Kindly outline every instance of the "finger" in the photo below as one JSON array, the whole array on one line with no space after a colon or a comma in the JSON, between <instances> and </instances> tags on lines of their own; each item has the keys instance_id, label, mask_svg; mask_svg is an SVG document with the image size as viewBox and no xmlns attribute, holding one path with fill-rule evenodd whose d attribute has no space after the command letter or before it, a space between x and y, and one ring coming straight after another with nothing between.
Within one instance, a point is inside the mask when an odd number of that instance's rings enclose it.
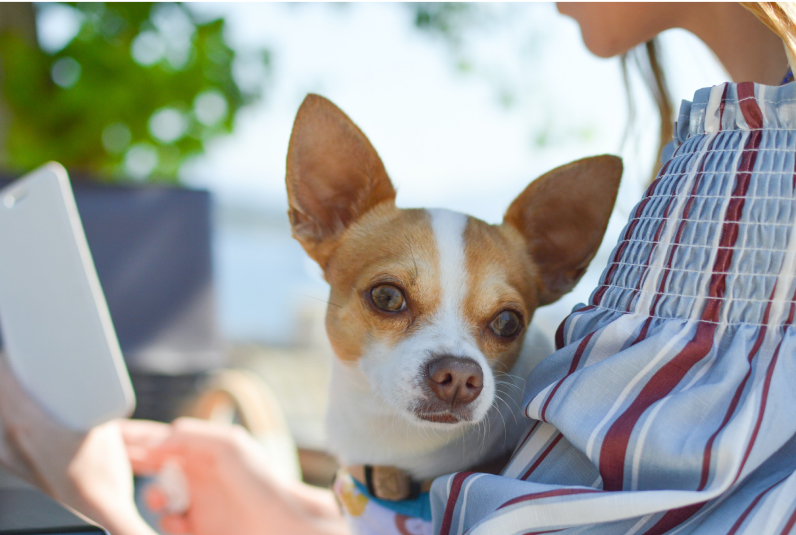
<instances>
[{"instance_id":1,"label":"finger","mask_svg":"<svg viewBox=\"0 0 796 535\"><path fill-rule=\"evenodd\" d=\"M120 420L118 424L121 431L127 454L133 469L136 474L144 475L156 473L166 458L182 455L182 448L178 440L173 440L171 426L162 423L142 420Z\"/></svg>"},{"instance_id":2,"label":"finger","mask_svg":"<svg viewBox=\"0 0 796 535\"><path fill-rule=\"evenodd\" d=\"M172 433L171 427L167 424L152 421L142 420L120 420L119 425L125 445L137 445L151 447L163 443Z\"/></svg>"},{"instance_id":3,"label":"finger","mask_svg":"<svg viewBox=\"0 0 796 535\"><path fill-rule=\"evenodd\" d=\"M182 448L178 447L162 447L155 449L150 449L134 447L127 447L127 454L134 473L141 476L153 475L160 471L164 463L170 459L179 458L183 458Z\"/></svg>"},{"instance_id":4,"label":"finger","mask_svg":"<svg viewBox=\"0 0 796 535\"><path fill-rule=\"evenodd\" d=\"M160 522L162 530L168 533L179 534L190 533L190 525L187 519L181 515L169 515L163 517Z\"/></svg>"},{"instance_id":5,"label":"finger","mask_svg":"<svg viewBox=\"0 0 796 535\"><path fill-rule=\"evenodd\" d=\"M167 497L160 487L154 484L150 484L144 491L144 501L147 507L154 512L158 512L164 509L167 504Z\"/></svg>"},{"instance_id":6,"label":"finger","mask_svg":"<svg viewBox=\"0 0 796 535\"><path fill-rule=\"evenodd\" d=\"M134 446L129 446L125 449L133 471L137 475L144 476L154 474L159 470L162 463L161 459L154 457L148 449Z\"/></svg>"}]
</instances>

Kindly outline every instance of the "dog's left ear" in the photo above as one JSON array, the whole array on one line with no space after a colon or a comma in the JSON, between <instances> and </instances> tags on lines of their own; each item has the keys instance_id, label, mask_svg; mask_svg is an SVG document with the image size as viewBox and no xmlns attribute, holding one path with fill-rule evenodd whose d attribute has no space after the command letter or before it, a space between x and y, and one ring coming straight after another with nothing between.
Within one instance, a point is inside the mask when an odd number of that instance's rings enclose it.
<instances>
[{"instance_id":1,"label":"dog's left ear","mask_svg":"<svg viewBox=\"0 0 796 535\"><path fill-rule=\"evenodd\" d=\"M514 200L504 217L504 225L511 225L523 235L528 251L541 277L539 288L539 305L553 302L572 289L581 277L599 248L613 208L623 168L620 157L604 155L580 160L555 169L536 179Z\"/></svg>"},{"instance_id":2,"label":"dog's left ear","mask_svg":"<svg viewBox=\"0 0 796 535\"><path fill-rule=\"evenodd\" d=\"M289 143L286 179L289 207L288 213L294 236L302 245L307 253L324 269L340 235L353 223L373 207L386 201L394 202L396 194L382 162L375 150L361 130L334 104L321 96L309 94L298 109Z\"/></svg>"}]
</instances>

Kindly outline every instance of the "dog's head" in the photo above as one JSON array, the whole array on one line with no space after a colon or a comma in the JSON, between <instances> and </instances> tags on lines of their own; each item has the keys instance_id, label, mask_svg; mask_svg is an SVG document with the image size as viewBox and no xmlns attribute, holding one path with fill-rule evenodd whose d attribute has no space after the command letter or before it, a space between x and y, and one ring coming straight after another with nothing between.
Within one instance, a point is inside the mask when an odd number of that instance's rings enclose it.
<instances>
[{"instance_id":1,"label":"dog's head","mask_svg":"<svg viewBox=\"0 0 796 535\"><path fill-rule=\"evenodd\" d=\"M495 375L510 369L520 354L524 333L537 307L553 302L574 287L598 249L612 210L622 170L620 158L601 156L581 160L556 169L535 180L512 202L501 225L490 225L472 217L446 210L396 209L395 192L377 152L356 125L330 101L310 94L298 110L290 141L286 177L292 234L321 267L331 288L325 327L337 358L357 366L386 403L417 424L450 426L481 421L496 397Z\"/></svg>"}]
</instances>

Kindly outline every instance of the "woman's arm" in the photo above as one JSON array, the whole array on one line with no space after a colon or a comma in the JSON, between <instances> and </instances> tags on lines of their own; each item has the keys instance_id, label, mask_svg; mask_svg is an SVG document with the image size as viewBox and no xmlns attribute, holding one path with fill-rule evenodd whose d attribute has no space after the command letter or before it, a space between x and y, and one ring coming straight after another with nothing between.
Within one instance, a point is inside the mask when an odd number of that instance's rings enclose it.
<instances>
[{"instance_id":1,"label":"woman's arm","mask_svg":"<svg viewBox=\"0 0 796 535\"><path fill-rule=\"evenodd\" d=\"M40 487L54 498L98 523L115 535L155 535L134 506L132 472L119 427L118 422L111 422L95 428L88 433L77 433L58 424L31 399L15 379L0 353L0 419L5 430L5 442L0 449L0 461L19 475Z\"/></svg>"},{"instance_id":2,"label":"woman's arm","mask_svg":"<svg viewBox=\"0 0 796 535\"><path fill-rule=\"evenodd\" d=\"M181 419L170 425L144 421L114 421L97 427L83 435L60 426L28 396L11 373L5 361L0 356L0 417L5 428L8 448L0 448L0 461L63 503L103 526L115 535L155 535L134 507L132 469L144 474L157 472L165 460L172 459L181 465L188 481L191 504L185 514L172 514L163 516L163 527L167 532L200 535L291 533L313 535L345 534L349 530L330 491L309 486L300 482L282 480L274 475L264 451L242 428L189 419ZM154 486L147 494L148 503L157 510L166 505L162 494Z\"/></svg>"}]
</instances>

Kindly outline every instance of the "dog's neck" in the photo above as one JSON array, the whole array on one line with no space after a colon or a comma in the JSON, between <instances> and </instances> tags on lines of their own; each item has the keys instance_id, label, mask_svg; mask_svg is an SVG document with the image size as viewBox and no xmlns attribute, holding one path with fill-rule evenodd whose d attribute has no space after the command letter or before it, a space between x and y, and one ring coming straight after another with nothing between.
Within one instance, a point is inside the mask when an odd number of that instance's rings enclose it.
<instances>
[{"instance_id":1,"label":"dog's neck","mask_svg":"<svg viewBox=\"0 0 796 535\"><path fill-rule=\"evenodd\" d=\"M404 470L417 480L424 480L455 471L467 469L501 455L515 444L525 424L520 405L526 376L539 360L551 352L550 344L536 332L529 332L521 356L508 375L499 377L501 401L497 400L483 420L477 424L471 425L432 428L418 425L391 407L372 389L363 373L353 364L346 364L334 358L330 390L331 394L327 417L327 431L330 449L343 465L361 464L394 466Z\"/></svg>"}]
</instances>

